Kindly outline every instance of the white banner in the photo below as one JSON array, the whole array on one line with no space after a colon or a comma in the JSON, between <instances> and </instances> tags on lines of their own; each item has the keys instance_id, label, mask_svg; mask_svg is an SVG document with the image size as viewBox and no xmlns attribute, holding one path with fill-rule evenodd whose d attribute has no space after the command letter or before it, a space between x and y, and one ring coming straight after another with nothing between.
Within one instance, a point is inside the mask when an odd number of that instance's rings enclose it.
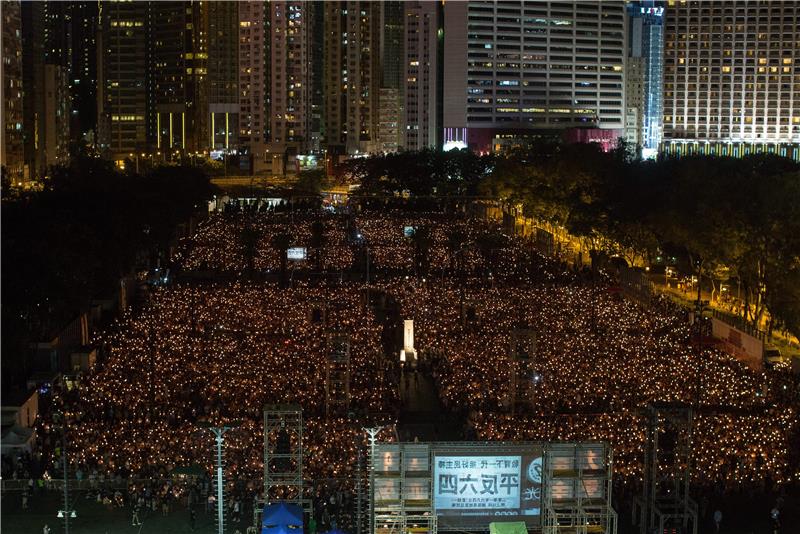
<instances>
[{"instance_id":1,"label":"white banner","mask_svg":"<svg viewBox=\"0 0 800 534\"><path fill-rule=\"evenodd\" d=\"M520 509L520 476L521 456L436 456L435 461L434 486L434 507L437 511L450 510L460 511L502 509Z\"/></svg>"}]
</instances>

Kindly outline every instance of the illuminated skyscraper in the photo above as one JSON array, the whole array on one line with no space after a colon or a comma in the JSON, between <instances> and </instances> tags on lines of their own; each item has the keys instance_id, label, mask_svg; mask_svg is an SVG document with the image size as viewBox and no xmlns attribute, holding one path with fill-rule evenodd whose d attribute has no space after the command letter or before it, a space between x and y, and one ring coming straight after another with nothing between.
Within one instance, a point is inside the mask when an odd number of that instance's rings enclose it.
<instances>
[{"instance_id":1,"label":"illuminated skyscraper","mask_svg":"<svg viewBox=\"0 0 800 534\"><path fill-rule=\"evenodd\" d=\"M380 150L377 132L380 86L380 3L364 1L332 1L324 3L325 39L324 43L325 95L324 113L325 129L325 143L330 155L344 154L371 153Z\"/></svg>"},{"instance_id":2,"label":"illuminated skyscraper","mask_svg":"<svg viewBox=\"0 0 800 534\"><path fill-rule=\"evenodd\" d=\"M208 46L207 84L208 114L209 150L226 150L230 152L238 148L239 96L239 7L244 4L237 2L208 2L208 30L207 34Z\"/></svg>"},{"instance_id":3,"label":"illuminated skyscraper","mask_svg":"<svg viewBox=\"0 0 800 534\"><path fill-rule=\"evenodd\" d=\"M269 84L269 141L266 148L265 161L267 172L276 175L290 174L299 169L297 156L307 154L311 150L312 90L312 73L314 4L310 2L289 2L277 1L268 3L269 15L269 53L270 61Z\"/></svg>"},{"instance_id":4,"label":"illuminated skyscraper","mask_svg":"<svg viewBox=\"0 0 800 534\"><path fill-rule=\"evenodd\" d=\"M2 61L0 61L0 81L2 85L2 107L3 123L0 130L0 164L8 174L8 178L15 183L21 182L24 178L23 110L23 71L21 13L20 2L15 1L3 3L2 21L3 25L2 46Z\"/></svg>"},{"instance_id":5,"label":"illuminated skyscraper","mask_svg":"<svg viewBox=\"0 0 800 534\"><path fill-rule=\"evenodd\" d=\"M663 28L664 2L653 0L646 0L628 3L628 53L626 67L626 140L632 147L640 147L644 156L648 157L656 155L661 140L663 83Z\"/></svg>"},{"instance_id":6,"label":"illuminated skyscraper","mask_svg":"<svg viewBox=\"0 0 800 534\"><path fill-rule=\"evenodd\" d=\"M437 120L438 83L437 74L440 66L438 60L438 43L439 11L437 1L411 1L405 4L405 19L404 30L405 36L404 59L402 74L405 86L404 97L403 139L402 144L406 150L417 150L436 146L437 132L440 126Z\"/></svg>"},{"instance_id":7,"label":"illuminated skyscraper","mask_svg":"<svg viewBox=\"0 0 800 534\"><path fill-rule=\"evenodd\" d=\"M800 143L800 74L796 65L800 59L800 1L776 2L731 0L727 1L670 1L665 12L664 55L664 150L677 153L697 152L739 156L752 151L775 151L797 157L798 148L785 145Z\"/></svg>"},{"instance_id":8,"label":"illuminated skyscraper","mask_svg":"<svg viewBox=\"0 0 800 534\"><path fill-rule=\"evenodd\" d=\"M239 3L239 46L238 77L240 110L239 133L240 146L248 159L252 160L254 169L259 171L264 165L264 158L269 129L267 105L270 101L269 84L269 22L267 4L263 1L247 1Z\"/></svg>"},{"instance_id":9,"label":"illuminated skyscraper","mask_svg":"<svg viewBox=\"0 0 800 534\"><path fill-rule=\"evenodd\" d=\"M102 154L117 161L123 160L131 154L148 148L147 124L148 114L148 91L150 81L148 63L148 4L143 2L105 2L100 5L97 45L100 52L98 56L98 148Z\"/></svg>"},{"instance_id":10,"label":"illuminated skyscraper","mask_svg":"<svg viewBox=\"0 0 800 534\"><path fill-rule=\"evenodd\" d=\"M445 147L469 146L480 151L496 150L509 139L531 135L538 131L558 131L568 129L579 131L576 140L598 140L610 145L623 134L626 42L624 2L620 1L586 2L560 1L473 1L466 2L446 2L444 6L444 123Z\"/></svg>"}]
</instances>

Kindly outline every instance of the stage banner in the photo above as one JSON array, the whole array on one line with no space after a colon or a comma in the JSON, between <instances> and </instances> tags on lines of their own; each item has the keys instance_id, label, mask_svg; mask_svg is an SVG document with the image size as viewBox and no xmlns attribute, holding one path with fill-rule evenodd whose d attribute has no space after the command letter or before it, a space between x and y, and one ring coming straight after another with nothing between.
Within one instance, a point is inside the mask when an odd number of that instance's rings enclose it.
<instances>
[{"instance_id":1,"label":"stage banner","mask_svg":"<svg viewBox=\"0 0 800 534\"><path fill-rule=\"evenodd\" d=\"M529 525L538 525L541 505L542 455L533 450L518 454L482 455L451 455L436 450L434 458L434 508L442 526L468 526L487 523L489 519L494 517L513 520L524 521Z\"/></svg>"}]
</instances>

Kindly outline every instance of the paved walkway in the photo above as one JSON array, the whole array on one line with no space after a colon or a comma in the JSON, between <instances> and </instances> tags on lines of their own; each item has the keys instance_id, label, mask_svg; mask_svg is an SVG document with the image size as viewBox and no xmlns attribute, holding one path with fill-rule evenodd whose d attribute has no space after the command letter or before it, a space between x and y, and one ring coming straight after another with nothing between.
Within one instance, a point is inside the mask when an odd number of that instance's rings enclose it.
<instances>
[{"instance_id":1,"label":"paved walkway","mask_svg":"<svg viewBox=\"0 0 800 534\"><path fill-rule=\"evenodd\" d=\"M191 529L188 510L183 506L173 504L172 511L165 517L159 512L144 512L140 514L141 526L131 526L131 508L126 506L122 508L108 507L85 498L83 493L75 496L71 505L76 511L77 517L70 521L69 534L212 534L217 531L214 513L208 515L201 506L196 507L196 519L195 530ZM2 493L2 534L42 534L44 525L49 525L52 534L64 533L64 524L62 519L57 518L57 512L62 507L61 492L53 491L35 495L28 500L28 510L23 510L21 504L21 492L17 491ZM249 524L243 524L230 526L226 531L233 533L237 528L243 533ZM251 515L244 518L252 520Z\"/></svg>"},{"instance_id":2,"label":"paved walkway","mask_svg":"<svg viewBox=\"0 0 800 534\"><path fill-rule=\"evenodd\" d=\"M406 371L401 380L401 397L403 404L403 410L400 420L399 431L401 440L413 441L416 437L419 441L450 441L460 439L461 421L444 408L437 394L432 377L420 371Z\"/></svg>"}]
</instances>

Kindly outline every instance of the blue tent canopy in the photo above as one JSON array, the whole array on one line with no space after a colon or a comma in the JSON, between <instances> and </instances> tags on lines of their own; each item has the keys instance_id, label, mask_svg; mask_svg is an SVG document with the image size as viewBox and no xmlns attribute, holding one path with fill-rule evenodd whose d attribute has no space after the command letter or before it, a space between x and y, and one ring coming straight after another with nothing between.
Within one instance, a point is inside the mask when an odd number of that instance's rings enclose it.
<instances>
[{"instance_id":1,"label":"blue tent canopy","mask_svg":"<svg viewBox=\"0 0 800 534\"><path fill-rule=\"evenodd\" d=\"M299 505L282 502L277 503L265 506L263 510L261 526L261 534L301 534L303 526L303 510Z\"/></svg>"}]
</instances>

